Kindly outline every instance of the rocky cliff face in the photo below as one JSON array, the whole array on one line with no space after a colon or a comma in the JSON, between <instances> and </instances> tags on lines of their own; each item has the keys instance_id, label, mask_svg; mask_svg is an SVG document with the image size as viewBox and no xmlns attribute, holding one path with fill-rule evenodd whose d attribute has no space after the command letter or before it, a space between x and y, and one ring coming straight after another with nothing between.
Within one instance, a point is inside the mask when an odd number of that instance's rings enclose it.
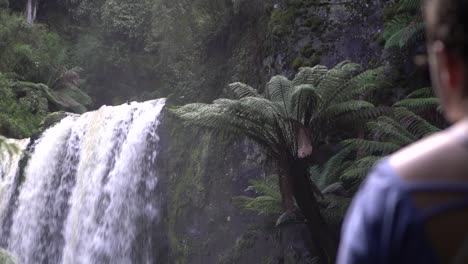
<instances>
[{"instance_id":1,"label":"rocky cliff face","mask_svg":"<svg viewBox=\"0 0 468 264\"><path fill-rule=\"evenodd\" d=\"M166 216L162 230L166 230L167 243L158 250L170 252L163 258L169 263L311 263L313 258L307 250L309 244L306 226L298 222L280 228L275 228L276 216L264 216L241 209L233 202L233 198L240 195L246 195L245 190L249 185L248 180L263 177L273 170L262 151L253 143L245 138L233 137L211 133L205 130L195 130L184 127L175 120L166 117L162 125L160 134L162 145L158 168L165 202L164 215Z\"/></svg>"}]
</instances>

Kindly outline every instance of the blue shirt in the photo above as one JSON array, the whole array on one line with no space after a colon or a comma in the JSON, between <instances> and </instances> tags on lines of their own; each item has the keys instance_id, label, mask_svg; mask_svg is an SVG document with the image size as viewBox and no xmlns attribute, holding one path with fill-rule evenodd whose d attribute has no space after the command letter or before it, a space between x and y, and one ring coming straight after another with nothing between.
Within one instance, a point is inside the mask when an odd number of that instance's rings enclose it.
<instances>
[{"instance_id":1,"label":"blue shirt","mask_svg":"<svg viewBox=\"0 0 468 264\"><path fill-rule=\"evenodd\" d=\"M367 263L423 263L428 264L439 263L438 258L429 241L424 228L424 220L451 207L466 206L466 200L461 204L450 204L427 210L421 210L416 207L411 197L411 193L415 191L442 191L453 190L457 191L461 188L467 191L467 186L458 184L414 183L406 182L398 176L387 158L376 166L367 178L352 203L343 225L342 239L338 255L338 264Z\"/></svg>"}]
</instances>

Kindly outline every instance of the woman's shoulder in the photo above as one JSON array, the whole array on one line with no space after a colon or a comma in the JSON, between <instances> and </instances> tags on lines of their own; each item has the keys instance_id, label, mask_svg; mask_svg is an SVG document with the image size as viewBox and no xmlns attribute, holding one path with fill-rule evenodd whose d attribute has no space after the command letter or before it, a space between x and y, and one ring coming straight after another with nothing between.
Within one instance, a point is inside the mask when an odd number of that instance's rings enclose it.
<instances>
[{"instance_id":1,"label":"woman's shoulder","mask_svg":"<svg viewBox=\"0 0 468 264\"><path fill-rule=\"evenodd\" d=\"M343 226L342 247L340 254L340 260L347 260L351 259L356 261L348 262L344 261L338 263L402 263L391 260L393 250L399 248L408 226L417 216L410 202L403 183L390 164L387 157L377 164L368 176L353 200L353 201Z\"/></svg>"},{"instance_id":2,"label":"woman's shoulder","mask_svg":"<svg viewBox=\"0 0 468 264\"><path fill-rule=\"evenodd\" d=\"M425 181L429 180L442 181L459 180L464 179L468 168L468 130L455 126L451 128L437 133L402 149L389 157L389 164L395 171L397 175L406 181Z\"/></svg>"}]
</instances>

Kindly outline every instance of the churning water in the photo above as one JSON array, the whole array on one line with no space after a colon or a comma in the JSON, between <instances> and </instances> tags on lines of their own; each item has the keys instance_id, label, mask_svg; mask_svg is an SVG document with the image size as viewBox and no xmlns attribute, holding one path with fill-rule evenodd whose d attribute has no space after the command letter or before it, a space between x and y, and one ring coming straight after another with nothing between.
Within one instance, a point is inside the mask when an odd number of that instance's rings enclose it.
<instances>
[{"instance_id":1,"label":"churning water","mask_svg":"<svg viewBox=\"0 0 468 264\"><path fill-rule=\"evenodd\" d=\"M5 246L24 264L39 263L153 263L155 257L151 249L157 241L157 234L153 227L159 222L159 202L156 197L158 180L156 168L156 161L159 137L157 132L161 114L165 101L162 99L148 102L127 104L115 107L103 107L97 111L87 113L81 116L69 116L53 127L47 130L35 144L24 173L24 179L19 188L15 203L8 205L14 207L10 216L3 214L11 221L5 221L3 235L8 237ZM0 183L0 220L3 212L2 207L6 198L16 191L9 187L18 173L12 168L5 170L9 173ZM3 196L3 189L8 189L7 194Z\"/></svg>"}]
</instances>

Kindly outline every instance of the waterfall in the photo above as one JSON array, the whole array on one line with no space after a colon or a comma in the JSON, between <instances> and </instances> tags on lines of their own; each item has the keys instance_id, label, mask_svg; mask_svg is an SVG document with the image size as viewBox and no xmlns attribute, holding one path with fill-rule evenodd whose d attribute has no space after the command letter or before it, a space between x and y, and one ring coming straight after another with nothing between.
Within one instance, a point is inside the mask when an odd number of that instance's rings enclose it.
<instances>
[{"instance_id":1,"label":"waterfall","mask_svg":"<svg viewBox=\"0 0 468 264\"><path fill-rule=\"evenodd\" d=\"M31 156L25 169L25 178L20 188L8 238L8 250L18 257L20 263L154 263L154 245L157 241L157 234L154 228L160 221L160 208L158 199L156 161L159 138L157 131L165 101L161 99L142 103L135 103L112 107L105 106L97 111L86 113L81 116L69 116L53 127L47 130L35 144Z\"/></svg>"},{"instance_id":2,"label":"waterfall","mask_svg":"<svg viewBox=\"0 0 468 264\"><path fill-rule=\"evenodd\" d=\"M38 0L27 0L26 13L27 18L27 22L30 24L33 24L36 18L38 6Z\"/></svg>"},{"instance_id":3,"label":"waterfall","mask_svg":"<svg viewBox=\"0 0 468 264\"><path fill-rule=\"evenodd\" d=\"M0 225L0 246L4 239L3 229L5 218L7 214L7 210L14 201L12 199L19 181L19 163L27 146L29 143L29 139L21 140L15 140L9 139L6 143L15 146L16 150L12 152L7 151L5 148L1 150L0 157Z\"/></svg>"}]
</instances>

